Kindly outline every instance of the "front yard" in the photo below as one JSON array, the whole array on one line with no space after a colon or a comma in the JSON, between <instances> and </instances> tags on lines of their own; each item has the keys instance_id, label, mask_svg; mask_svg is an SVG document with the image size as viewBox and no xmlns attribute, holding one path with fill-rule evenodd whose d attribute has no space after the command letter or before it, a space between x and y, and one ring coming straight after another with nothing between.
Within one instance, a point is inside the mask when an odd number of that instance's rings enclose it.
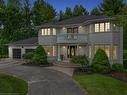
<instances>
[{"instance_id":1,"label":"front yard","mask_svg":"<svg viewBox=\"0 0 127 95\"><path fill-rule=\"evenodd\" d=\"M86 74L75 74L73 77L81 86L88 94L89 95L127 95L127 83L113 78L98 74L88 74L90 75Z\"/></svg>"},{"instance_id":2,"label":"front yard","mask_svg":"<svg viewBox=\"0 0 127 95\"><path fill-rule=\"evenodd\" d=\"M26 83L24 80L19 79L15 77L9 76L11 75L0 74L0 95L27 95L28 87L27 81Z\"/></svg>"}]
</instances>

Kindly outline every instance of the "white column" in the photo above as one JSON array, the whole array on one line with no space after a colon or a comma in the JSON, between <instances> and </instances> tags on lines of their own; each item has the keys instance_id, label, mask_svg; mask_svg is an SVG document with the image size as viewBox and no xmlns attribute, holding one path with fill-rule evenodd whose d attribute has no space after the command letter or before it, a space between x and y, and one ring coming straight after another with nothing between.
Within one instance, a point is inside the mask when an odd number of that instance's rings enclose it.
<instances>
[{"instance_id":1,"label":"white column","mask_svg":"<svg viewBox=\"0 0 127 95\"><path fill-rule=\"evenodd\" d=\"M24 53L25 55L25 48L23 47L21 47L21 59L23 55Z\"/></svg>"},{"instance_id":2,"label":"white column","mask_svg":"<svg viewBox=\"0 0 127 95\"><path fill-rule=\"evenodd\" d=\"M113 44L111 44L110 47L110 63L113 64Z\"/></svg>"},{"instance_id":3,"label":"white column","mask_svg":"<svg viewBox=\"0 0 127 95\"><path fill-rule=\"evenodd\" d=\"M60 54L60 45L58 45L57 48L57 61L61 61Z\"/></svg>"},{"instance_id":4,"label":"white column","mask_svg":"<svg viewBox=\"0 0 127 95\"><path fill-rule=\"evenodd\" d=\"M13 58L13 56L12 47L10 45L8 49L9 54L9 58Z\"/></svg>"}]
</instances>

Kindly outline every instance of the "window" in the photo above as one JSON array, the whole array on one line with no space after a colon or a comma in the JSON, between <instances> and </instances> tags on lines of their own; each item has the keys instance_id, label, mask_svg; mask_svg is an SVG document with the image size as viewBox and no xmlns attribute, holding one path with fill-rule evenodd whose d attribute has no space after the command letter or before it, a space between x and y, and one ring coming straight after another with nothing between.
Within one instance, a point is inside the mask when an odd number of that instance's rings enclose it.
<instances>
[{"instance_id":1,"label":"window","mask_svg":"<svg viewBox=\"0 0 127 95\"><path fill-rule=\"evenodd\" d=\"M48 27L47 31L47 35L50 35L50 29Z\"/></svg>"},{"instance_id":2,"label":"window","mask_svg":"<svg viewBox=\"0 0 127 95\"><path fill-rule=\"evenodd\" d=\"M46 29L41 29L41 35L56 35L56 31L55 28L51 29L52 28L44 28Z\"/></svg>"},{"instance_id":3,"label":"window","mask_svg":"<svg viewBox=\"0 0 127 95\"><path fill-rule=\"evenodd\" d=\"M41 35L45 35L45 33L44 29L41 29Z\"/></svg>"},{"instance_id":4,"label":"window","mask_svg":"<svg viewBox=\"0 0 127 95\"><path fill-rule=\"evenodd\" d=\"M110 22L106 22L104 23L99 23L95 24L95 32L109 32L110 30Z\"/></svg>"},{"instance_id":5,"label":"window","mask_svg":"<svg viewBox=\"0 0 127 95\"><path fill-rule=\"evenodd\" d=\"M113 49L113 60L117 60L117 46L114 46Z\"/></svg>"},{"instance_id":6,"label":"window","mask_svg":"<svg viewBox=\"0 0 127 95\"><path fill-rule=\"evenodd\" d=\"M89 58L91 58L92 52L91 46L89 46Z\"/></svg>"},{"instance_id":7,"label":"window","mask_svg":"<svg viewBox=\"0 0 127 95\"><path fill-rule=\"evenodd\" d=\"M100 32L104 32L104 23L100 23Z\"/></svg>"},{"instance_id":8,"label":"window","mask_svg":"<svg viewBox=\"0 0 127 95\"><path fill-rule=\"evenodd\" d=\"M95 32L99 32L99 24L95 24Z\"/></svg>"},{"instance_id":9,"label":"window","mask_svg":"<svg viewBox=\"0 0 127 95\"><path fill-rule=\"evenodd\" d=\"M56 56L56 48L57 47L53 46L53 56Z\"/></svg>"},{"instance_id":10,"label":"window","mask_svg":"<svg viewBox=\"0 0 127 95\"><path fill-rule=\"evenodd\" d=\"M105 24L105 31L108 32L110 31L110 23L108 22L106 23Z\"/></svg>"},{"instance_id":11,"label":"window","mask_svg":"<svg viewBox=\"0 0 127 95\"><path fill-rule=\"evenodd\" d=\"M107 55L109 59L110 56L110 46L106 45L105 48L105 52Z\"/></svg>"},{"instance_id":12,"label":"window","mask_svg":"<svg viewBox=\"0 0 127 95\"><path fill-rule=\"evenodd\" d=\"M53 28L53 35L56 35L56 30L57 29Z\"/></svg>"}]
</instances>

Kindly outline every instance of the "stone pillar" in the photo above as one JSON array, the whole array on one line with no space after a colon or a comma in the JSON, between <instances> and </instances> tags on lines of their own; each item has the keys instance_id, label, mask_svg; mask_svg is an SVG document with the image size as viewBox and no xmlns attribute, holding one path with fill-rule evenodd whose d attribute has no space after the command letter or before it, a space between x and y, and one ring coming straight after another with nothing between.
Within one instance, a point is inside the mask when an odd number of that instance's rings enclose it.
<instances>
[{"instance_id":1,"label":"stone pillar","mask_svg":"<svg viewBox=\"0 0 127 95\"><path fill-rule=\"evenodd\" d=\"M21 47L21 59L23 56L24 53L25 55L25 48L23 47Z\"/></svg>"},{"instance_id":2,"label":"stone pillar","mask_svg":"<svg viewBox=\"0 0 127 95\"><path fill-rule=\"evenodd\" d=\"M60 54L60 45L58 45L57 48L57 61L61 61Z\"/></svg>"}]
</instances>

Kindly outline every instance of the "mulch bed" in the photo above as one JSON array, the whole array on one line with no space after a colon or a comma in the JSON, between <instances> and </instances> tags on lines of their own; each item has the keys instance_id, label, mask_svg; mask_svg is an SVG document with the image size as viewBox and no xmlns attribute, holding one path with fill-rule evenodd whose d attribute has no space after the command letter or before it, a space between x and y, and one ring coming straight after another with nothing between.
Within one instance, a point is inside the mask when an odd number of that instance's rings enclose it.
<instances>
[{"instance_id":1,"label":"mulch bed","mask_svg":"<svg viewBox=\"0 0 127 95\"><path fill-rule=\"evenodd\" d=\"M127 73L121 72L111 72L110 76L117 79L122 80L127 82Z\"/></svg>"}]
</instances>

